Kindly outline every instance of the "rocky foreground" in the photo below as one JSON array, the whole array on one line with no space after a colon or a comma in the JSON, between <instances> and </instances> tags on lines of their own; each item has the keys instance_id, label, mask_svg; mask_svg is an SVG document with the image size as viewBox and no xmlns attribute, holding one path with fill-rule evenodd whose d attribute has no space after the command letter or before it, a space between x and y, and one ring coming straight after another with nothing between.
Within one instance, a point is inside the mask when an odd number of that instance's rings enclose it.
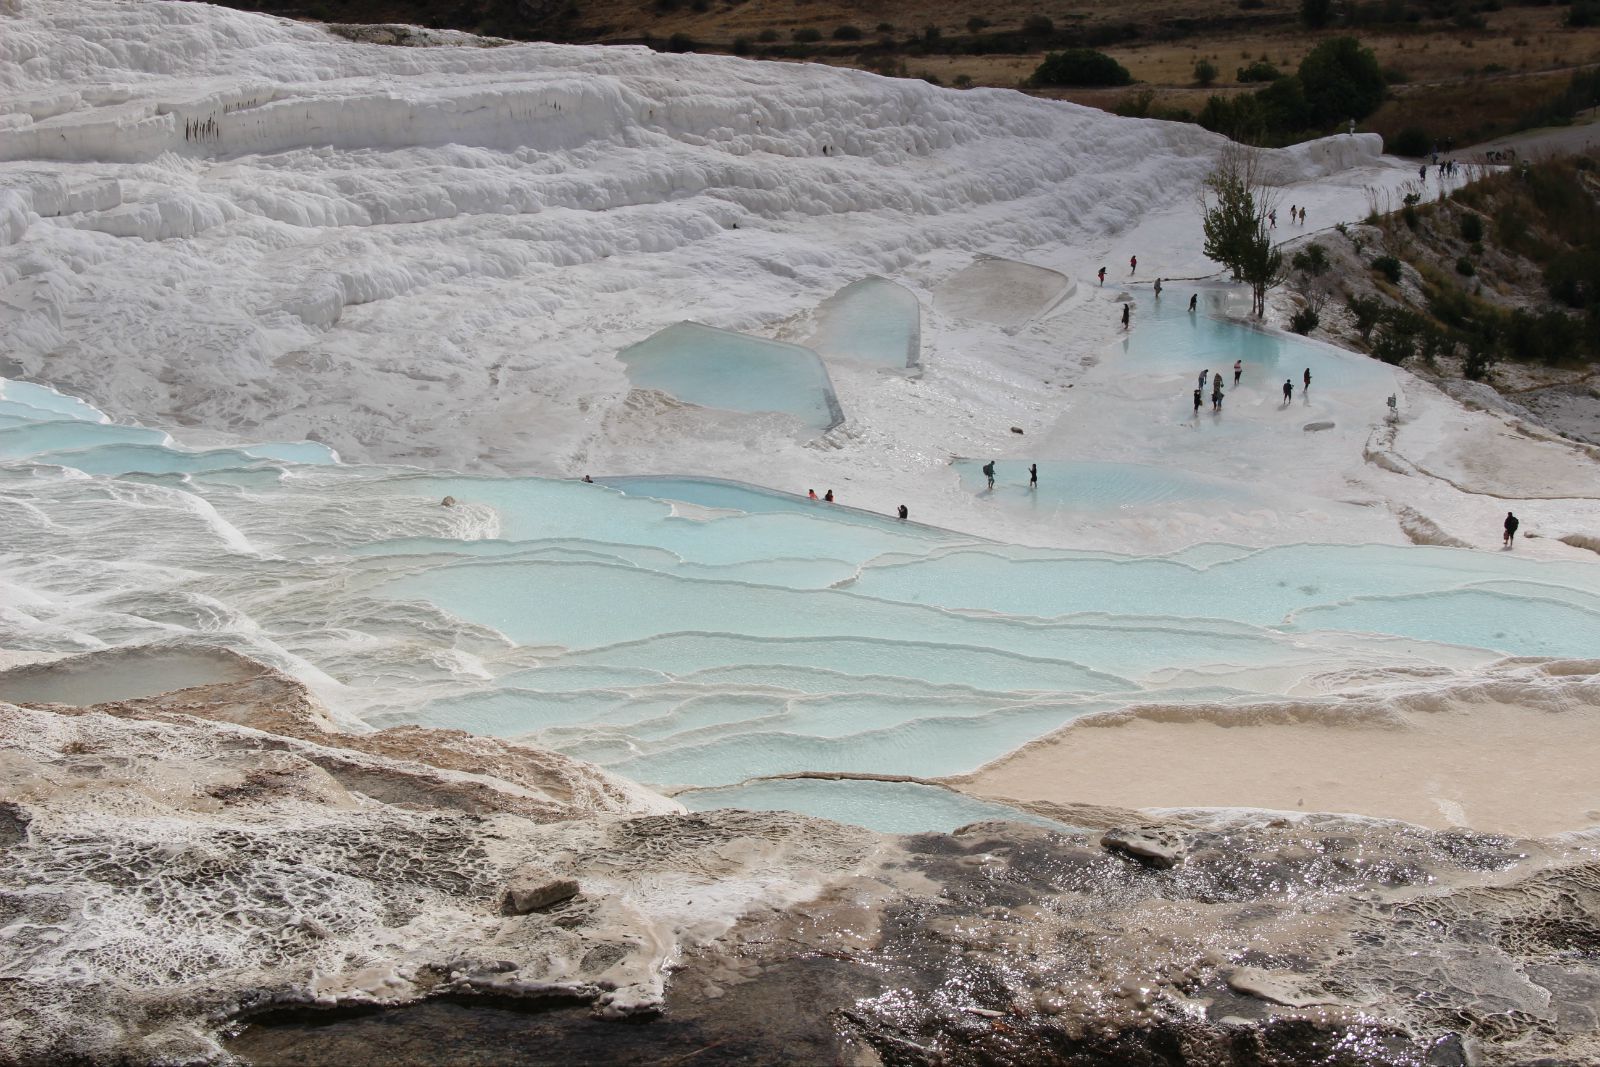
<instances>
[{"instance_id":1,"label":"rocky foreground","mask_svg":"<svg viewBox=\"0 0 1600 1067\"><path fill-rule=\"evenodd\" d=\"M294 680L252 664L237 680L91 707L0 703L0 1061L349 1063L640 1062L1379 1064L1574 1063L1600 1058L1600 847L1591 836L1532 841L1339 818L1188 814L1155 827L1132 813L1102 812L1107 825L1076 835L1000 823L900 838L784 813L682 813L674 803L581 763L517 744L444 730L342 733Z\"/></svg>"}]
</instances>

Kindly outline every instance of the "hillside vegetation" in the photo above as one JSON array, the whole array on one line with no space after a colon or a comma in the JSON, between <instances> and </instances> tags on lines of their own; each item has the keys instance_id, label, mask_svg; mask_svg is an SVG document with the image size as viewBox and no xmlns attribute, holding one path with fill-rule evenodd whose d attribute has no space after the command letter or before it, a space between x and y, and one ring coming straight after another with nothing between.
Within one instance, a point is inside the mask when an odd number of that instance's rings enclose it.
<instances>
[{"instance_id":1,"label":"hillside vegetation","mask_svg":"<svg viewBox=\"0 0 1600 1067\"><path fill-rule=\"evenodd\" d=\"M944 1L879 0L867 5L839 0L220 0L229 6L327 22L366 23L400 22L518 39L584 43L643 43L667 51L723 52L760 58L817 61L959 87L998 86L1065 98L1123 113L1192 119L1201 115L1213 95L1223 100L1272 88L1273 73L1294 74L1312 51L1331 38L1353 34L1376 55L1386 89L1385 103L1362 125L1394 139L1404 132L1463 144L1548 120L1548 103L1567 90L1572 71L1600 62L1600 17L1595 0L1566 5L1502 0L1361 0L1332 8L1322 0L1144 0L1092 7L1053 3L971 5ZM1346 120L1279 87L1274 104L1305 120L1256 140L1281 140ZM1052 76L1049 58L1086 49L1104 52L1135 84L1127 89L1113 67L1083 62L1066 64L1076 71L1112 71L1088 78Z\"/></svg>"}]
</instances>

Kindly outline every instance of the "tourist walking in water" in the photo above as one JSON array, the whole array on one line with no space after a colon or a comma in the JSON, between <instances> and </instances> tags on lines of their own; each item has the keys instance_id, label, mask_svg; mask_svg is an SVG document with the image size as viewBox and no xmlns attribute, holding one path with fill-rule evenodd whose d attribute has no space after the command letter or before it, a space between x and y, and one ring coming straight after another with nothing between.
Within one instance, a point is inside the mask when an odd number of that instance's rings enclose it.
<instances>
[{"instance_id":1,"label":"tourist walking in water","mask_svg":"<svg viewBox=\"0 0 1600 1067\"><path fill-rule=\"evenodd\" d=\"M808 489L808 498L813 501L817 500L818 497L814 489Z\"/></svg>"},{"instance_id":2,"label":"tourist walking in water","mask_svg":"<svg viewBox=\"0 0 1600 1067\"><path fill-rule=\"evenodd\" d=\"M1192 313L1196 311L1197 303L1197 294L1192 294L1188 306L1188 311Z\"/></svg>"},{"instance_id":3,"label":"tourist walking in water","mask_svg":"<svg viewBox=\"0 0 1600 1067\"><path fill-rule=\"evenodd\" d=\"M1156 298L1160 297L1162 290L1162 281L1160 277L1155 280L1154 287L1154 294Z\"/></svg>"},{"instance_id":4,"label":"tourist walking in water","mask_svg":"<svg viewBox=\"0 0 1600 1067\"><path fill-rule=\"evenodd\" d=\"M1307 394L1311 383L1312 377L1309 367L1304 370L1303 377L1303 383L1302 390L1303 396Z\"/></svg>"},{"instance_id":5,"label":"tourist walking in water","mask_svg":"<svg viewBox=\"0 0 1600 1067\"><path fill-rule=\"evenodd\" d=\"M1031 463L1029 470L1030 475L1029 484L1030 489L1036 489L1038 481L1038 469L1036 463Z\"/></svg>"},{"instance_id":6,"label":"tourist walking in water","mask_svg":"<svg viewBox=\"0 0 1600 1067\"><path fill-rule=\"evenodd\" d=\"M1098 277L1099 283L1103 288L1106 272L1106 268L1103 266L1098 269Z\"/></svg>"},{"instance_id":7,"label":"tourist walking in water","mask_svg":"<svg viewBox=\"0 0 1600 1067\"><path fill-rule=\"evenodd\" d=\"M1236 359L1233 368L1233 382L1236 387L1238 385L1242 374L1242 359Z\"/></svg>"},{"instance_id":8,"label":"tourist walking in water","mask_svg":"<svg viewBox=\"0 0 1600 1067\"><path fill-rule=\"evenodd\" d=\"M1193 406L1196 416L1201 408L1203 397L1203 391L1200 387L1193 390Z\"/></svg>"},{"instance_id":9,"label":"tourist walking in water","mask_svg":"<svg viewBox=\"0 0 1600 1067\"><path fill-rule=\"evenodd\" d=\"M1220 392L1222 388L1223 382L1221 372L1216 372L1213 377L1213 388L1215 392Z\"/></svg>"},{"instance_id":10,"label":"tourist walking in water","mask_svg":"<svg viewBox=\"0 0 1600 1067\"><path fill-rule=\"evenodd\" d=\"M1508 549L1512 547L1515 535L1520 524L1516 516L1508 510L1503 527L1503 546Z\"/></svg>"},{"instance_id":11,"label":"tourist walking in water","mask_svg":"<svg viewBox=\"0 0 1600 1067\"><path fill-rule=\"evenodd\" d=\"M988 461L981 469L987 480L988 489L992 490L994 486L995 474L995 465L993 461Z\"/></svg>"},{"instance_id":12,"label":"tourist walking in water","mask_svg":"<svg viewBox=\"0 0 1600 1067\"><path fill-rule=\"evenodd\" d=\"M1130 275L1135 274L1137 266L1137 256L1135 255L1130 256Z\"/></svg>"},{"instance_id":13,"label":"tourist walking in water","mask_svg":"<svg viewBox=\"0 0 1600 1067\"><path fill-rule=\"evenodd\" d=\"M1292 398L1293 387L1292 380L1286 378L1282 389L1284 405L1288 405Z\"/></svg>"},{"instance_id":14,"label":"tourist walking in water","mask_svg":"<svg viewBox=\"0 0 1600 1067\"><path fill-rule=\"evenodd\" d=\"M1198 388L1203 391L1210 376L1210 369L1203 369L1200 373L1197 382Z\"/></svg>"},{"instance_id":15,"label":"tourist walking in water","mask_svg":"<svg viewBox=\"0 0 1600 1067\"><path fill-rule=\"evenodd\" d=\"M1214 412L1220 412L1223 396L1220 379L1219 377L1213 389L1211 397L1213 409Z\"/></svg>"},{"instance_id":16,"label":"tourist walking in water","mask_svg":"<svg viewBox=\"0 0 1600 1067\"><path fill-rule=\"evenodd\" d=\"M1131 314L1131 304L1124 302L1122 313L1122 325L1125 331L1130 328Z\"/></svg>"}]
</instances>

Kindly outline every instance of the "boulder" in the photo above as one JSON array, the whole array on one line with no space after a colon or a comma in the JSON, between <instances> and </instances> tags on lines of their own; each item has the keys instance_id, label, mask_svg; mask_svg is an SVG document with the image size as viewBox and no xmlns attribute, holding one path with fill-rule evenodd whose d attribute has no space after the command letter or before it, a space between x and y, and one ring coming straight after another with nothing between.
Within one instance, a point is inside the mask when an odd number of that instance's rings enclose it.
<instances>
[{"instance_id":1,"label":"boulder","mask_svg":"<svg viewBox=\"0 0 1600 1067\"><path fill-rule=\"evenodd\" d=\"M509 878L503 894L503 911L508 914L519 915L541 910L576 896L579 891L579 885L575 879L553 876L547 871L530 868L520 868Z\"/></svg>"},{"instance_id":2,"label":"boulder","mask_svg":"<svg viewBox=\"0 0 1600 1067\"><path fill-rule=\"evenodd\" d=\"M1013 426L1009 428L1012 433L1020 435L1024 434L1024 430L1020 427L1016 426Z\"/></svg>"},{"instance_id":3,"label":"boulder","mask_svg":"<svg viewBox=\"0 0 1600 1067\"><path fill-rule=\"evenodd\" d=\"M1158 869L1168 869L1174 867L1184 856L1183 844L1176 834L1165 831L1112 829L1101 836L1100 843L1104 849L1132 857L1146 866Z\"/></svg>"}]
</instances>

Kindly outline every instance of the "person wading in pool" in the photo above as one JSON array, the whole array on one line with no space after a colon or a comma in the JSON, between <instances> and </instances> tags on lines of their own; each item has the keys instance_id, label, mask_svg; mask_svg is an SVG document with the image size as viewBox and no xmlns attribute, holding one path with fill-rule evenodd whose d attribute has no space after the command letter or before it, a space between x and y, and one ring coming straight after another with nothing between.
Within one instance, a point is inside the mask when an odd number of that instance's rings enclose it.
<instances>
[{"instance_id":1,"label":"person wading in pool","mask_svg":"<svg viewBox=\"0 0 1600 1067\"><path fill-rule=\"evenodd\" d=\"M1203 399L1203 391L1200 387L1193 390L1193 406L1195 414L1197 415L1201 407Z\"/></svg>"},{"instance_id":2,"label":"person wading in pool","mask_svg":"<svg viewBox=\"0 0 1600 1067\"><path fill-rule=\"evenodd\" d=\"M808 489L808 498L814 501L818 499L818 497L814 489Z\"/></svg>"},{"instance_id":3,"label":"person wading in pool","mask_svg":"<svg viewBox=\"0 0 1600 1067\"><path fill-rule=\"evenodd\" d=\"M1224 394L1221 387L1220 375L1214 385L1211 397L1214 412L1220 412Z\"/></svg>"},{"instance_id":4,"label":"person wading in pool","mask_svg":"<svg viewBox=\"0 0 1600 1067\"><path fill-rule=\"evenodd\" d=\"M903 521L908 518L908 509L906 505L902 504L898 506L897 512L899 520Z\"/></svg>"},{"instance_id":5,"label":"person wading in pool","mask_svg":"<svg viewBox=\"0 0 1600 1067\"><path fill-rule=\"evenodd\" d=\"M1135 274L1137 267L1137 256L1130 256L1130 275Z\"/></svg>"},{"instance_id":6,"label":"person wading in pool","mask_svg":"<svg viewBox=\"0 0 1600 1067\"><path fill-rule=\"evenodd\" d=\"M1242 360L1236 359L1233 369L1233 384L1238 387L1242 373Z\"/></svg>"},{"instance_id":7,"label":"person wading in pool","mask_svg":"<svg viewBox=\"0 0 1600 1067\"><path fill-rule=\"evenodd\" d=\"M1213 392L1220 392L1222 388L1223 383L1221 374L1218 372L1214 374L1213 381Z\"/></svg>"},{"instance_id":8,"label":"person wading in pool","mask_svg":"<svg viewBox=\"0 0 1600 1067\"><path fill-rule=\"evenodd\" d=\"M1309 367L1304 369L1303 378L1303 383L1302 392L1303 396L1307 395L1312 380L1312 376Z\"/></svg>"},{"instance_id":9,"label":"person wading in pool","mask_svg":"<svg viewBox=\"0 0 1600 1067\"><path fill-rule=\"evenodd\" d=\"M1106 283L1106 270L1103 266L1100 269L1100 284L1103 285Z\"/></svg>"},{"instance_id":10,"label":"person wading in pool","mask_svg":"<svg viewBox=\"0 0 1600 1067\"><path fill-rule=\"evenodd\" d=\"M1192 294L1188 306L1188 311L1192 313L1196 311L1197 305L1197 294Z\"/></svg>"},{"instance_id":11,"label":"person wading in pool","mask_svg":"<svg viewBox=\"0 0 1600 1067\"><path fill-rule=\"evenodd\" d=\"M1031 463L1029 470L1030 474L1029 489L1036 489L1038 481L1038 469L1036 463Z\"/></svg>"},{"instance_id":12,"label":"person wading in pool","mask_svg":"<svg viewBox=\"0 0 1600 1067\"><path fill-rule=\"evenodd\" d=\"M1287 405L1292 400L1293 385L1291 379L1286 379L1282 389L1284 405Z\"/></svg>"},{"instance_id":13,"label":"person wading in pool","mask_svg":"<svg viewBox=\"0 0 1600 1067\"><path fill-rule=\"evenodd\" d=\"M995 465L993 461L988 461L981 469L987 480L987 485L990 490L994 489L995 471Z\"/></svg>"},{"instance_id":14,"label":"person wading in pool","mask_svg":"<svg viewBox=\"0 0 1600 1067\"><path fill-rule=\"evenodd\" d=\"M1204 390L1211 373L1209 369L1205 369L1200 372L1197 382L1199 390Z\"/></svg>"},{"instance_id":15,"label":"person wading in pool","mask_svg":"<svg viewBox=\"0 0 1600 1067\"><path fill-rule=\"evenodd\" d=\"M826 491L823 499L826 502L834 502L834 492L830 489Z\"/></svg>"},{"instance_id":16,"label":"person wading in pool","mask_svg":"<svg viewBox=\"0 0 1600 1067\"><path fill-rule=\"evenodd\" d=\"M1122 312L1122 325L1125 331L1130 328L1131 314L1131 304L1124 302Z\"/></svg>"},{"instance_id":17,"label":"person wading in pool","mask_svg":"<svg viewBox=\"0 0 1600 1067\"><path fill-rule=\"evenodd\" d=\"M1503 525L1503 546L1508 549L1512 547L1515 535L1520 525L1519 521L1515 515L1508 511Z\"/></svg>"}]
</instances>

